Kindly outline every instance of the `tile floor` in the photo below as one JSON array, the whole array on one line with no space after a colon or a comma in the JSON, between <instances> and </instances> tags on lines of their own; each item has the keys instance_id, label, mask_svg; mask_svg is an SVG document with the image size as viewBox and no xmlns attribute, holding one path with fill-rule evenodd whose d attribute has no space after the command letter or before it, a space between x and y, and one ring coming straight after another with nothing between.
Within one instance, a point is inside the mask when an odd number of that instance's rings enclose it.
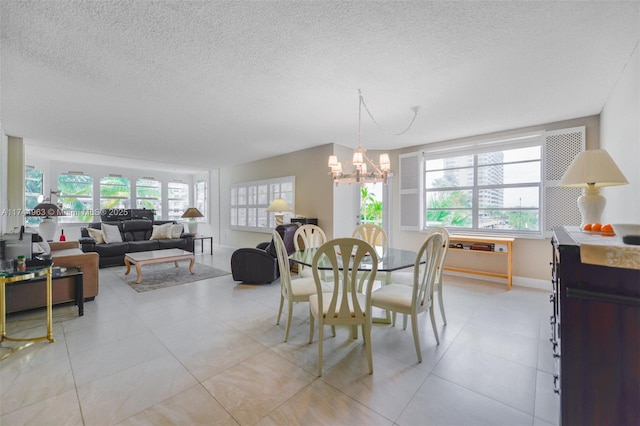
<instances>
[{"instance_id":1,"label":"tile floor","mask_svg":"<svg viewBox=\"0 0 640 426\"><path fill-rule=\"evenodd\" d=\"M38 343L0 363L0 425L70 425L209 424L248 425L320 424L325 425L543 425L558 423L558 398L553 392L553 360L548 339L550 307L547 292L517 287L508 292L503 285L451 276L445 277L445 301L448 323L445 327L436 311L441 343L436 345L427 315L422 315L420 327L424 363L418 364L410 330L375 323L373 333L374 374L369 376L362 340L349 339L348 330L338 328L336 338L325 332L324 375L316 377L317 344L308 344L308 306L296 304L289 342L283 343L284 323L275 325L279 296L279 282L257 287L233 282L232 275L139 294L118 279L111 268L100 270L100 296L85 305L85 315L77 318L76 307L66 305L54 308L56 343ZM10 316L10 334L42 333L43 310ZM197 255L198 262L229 270L230 249L214 247L214 254Z\"/></svg>"}]
</instances>

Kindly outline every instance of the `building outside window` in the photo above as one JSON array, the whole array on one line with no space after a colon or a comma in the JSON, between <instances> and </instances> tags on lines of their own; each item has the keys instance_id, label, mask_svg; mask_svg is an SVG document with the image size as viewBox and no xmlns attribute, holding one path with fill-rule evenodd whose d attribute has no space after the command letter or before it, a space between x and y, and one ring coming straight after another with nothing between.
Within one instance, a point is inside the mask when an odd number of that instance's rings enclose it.
<instances>
[{"instance_id":1,"label":"building outside window","mask_svg":"<svg viewBox=\"0 0 640 426\"><path fill-rule=\"evenodd\" d=\"M136 208L142 209L155 210L155 218L162 218L162 187L161 183L153 178L144 178L136 180Z\"/></svg>"},{"instance_id":2,"label":"building outside window","mask_svg":"<svg viewBox=\"0 0 640 426\"><path fill-rule=\"evenodd\" d=\"M175 181L172 181L167 184L168 196L167 200L168 204L168 220L179 220L189 206L189 186L187 183Z\"/></svg>"},{"instance_id":3,"label":"building outside window","mask_svg":"<svg viewBox=\"0 0 640 426\"><path fill-rule=\"evenodd\" d=\"M57 218L60 223L84 223L91 222L93 218L93 177L82 174L65 173L58 176L58 190L61 191L57 202L62 203L62 208L66 215Z\"/></svg>"}]
</instances>

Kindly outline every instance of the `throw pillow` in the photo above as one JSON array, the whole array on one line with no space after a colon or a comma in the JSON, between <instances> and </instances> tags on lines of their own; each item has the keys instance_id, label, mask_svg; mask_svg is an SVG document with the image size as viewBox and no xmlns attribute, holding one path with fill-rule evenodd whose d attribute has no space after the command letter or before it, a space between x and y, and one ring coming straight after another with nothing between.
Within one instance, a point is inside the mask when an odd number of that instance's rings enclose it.
<instances>
[{"instance_id":1,"label":"throw pillow","mask_svg":"<svg viewBox=\"0 0 640 426\"><path fill-rule=\"evenodd\" d=\"M91 228L87 228L87 231L90 237L95 240L96 244L105 244L104 235L102 231L102 230Z\"/></svg>"},{"instance_id":2,"label":"throw pillow","mask_svg":"<svg viewBox=\"0 0 640 426\"><path fill-rule=\"evenodd\" d=\"M170 223L166 223L168 224L158 225L153 225L153 229L152 234L149 240L170 239L171 237L171 228L172 224Z\"/></svg>"},{"instance_id":3,"label":"throw pillow","mask_svg":"<svg viewBox=\"0 0 640 426\"><path fill-rule=\"evenodd\" d=\"M106 243L122 242L122 237L120 233L119 229L117 225L110 225L103 223L101 225L104 241Z\"/></svg>"},{"instance_id":4,"label":"throw pillow","mask_svg":"<svg viewBox=\"0 0 640 426\"><path fill-rule=\"evenodd\" d=\"M172 224L170 228L170 238L173 239L179 239L181 236L184 228L183 224Z\"/></svg>"}]
</instances>

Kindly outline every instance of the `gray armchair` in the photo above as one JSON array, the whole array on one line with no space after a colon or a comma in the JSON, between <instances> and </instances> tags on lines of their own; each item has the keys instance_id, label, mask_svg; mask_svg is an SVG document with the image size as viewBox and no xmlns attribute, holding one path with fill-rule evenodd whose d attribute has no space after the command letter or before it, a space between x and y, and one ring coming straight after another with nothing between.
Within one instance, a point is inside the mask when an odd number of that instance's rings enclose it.
<instances>
[{"instance_id":1,"label":"gray armchair","mask_svg":"<svg viewBox=\"0 0 640 426\"><path fill-rule=\"evenodd\" d=\"M242 248L237 250L232 254L231 261L231 267L233 279L244 283L253 284L268 284L278 279L280 275L279 270L276 252L273 241L258 244L255 248ZM281 235L289 255L295 251L294 242L294 235L299 224L291 224L279 225L275 230Z\"/></svg>"}]
</instances>

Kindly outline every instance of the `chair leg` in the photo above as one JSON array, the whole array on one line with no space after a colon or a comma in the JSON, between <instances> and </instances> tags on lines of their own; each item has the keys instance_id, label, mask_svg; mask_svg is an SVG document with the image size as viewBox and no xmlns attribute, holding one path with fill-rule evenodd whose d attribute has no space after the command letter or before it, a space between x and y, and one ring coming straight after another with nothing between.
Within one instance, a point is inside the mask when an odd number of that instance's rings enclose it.
<instances>
[{"instance_id":1,"label":"chair leg","mask_svg":"<svg viewBox=\"0 0 640 426\"><path fill-rule=\"evenodd\" d=\"M440 284L438 288L438 300L440 308L440 310L444 325L447 325L447 322L444 308L442 290L442 285Z\"/></svg>"},{"instance_id":2,"label":"chair leg","mask_svg":"<svg viewBox=\"0 0 640 426\"><path fill-rule=\"evenodd\" d=\"M421 363L422 361L421 348L419 335L418 328L417 314L411 314L412 327L415 347L417 352L418 362ZM406 319L406 315L405 313L405 317Z\"/></svg>"},{"instance_id":3,"label":"chair leg","mask_svg":"<svg viewBox=\"0 0 640 426\"><path fill-rule=\"evenodd\" d=\"M287 342L290 329L290 327L292 319L293 303L291 299L288 299L288 305L287 320L285 330L285 337L284 341Z\"/></svg>"},{"instance_id":4,"label":"chair leg","mask_svg":"<svg viewBox=\"0 0 640 426\"><path fill-rule=\"evenodd\" d=\"M282 311L283 307L284 299L284 297L281 293L280 304L277 319L276 325L279 325Z\"/></svg>"},{"instance_id":5,"label":"chair leg","mask_svg":"<svg viewBox=\"0 0 640 426\"><path fill-rule=\"evenodd\" d=\"M363 337L365 344L367 352L368 363L369 367L369 374L373 374L372 346L371 341L371 321L367 321L362 325L363 331Z\"/></svg>"},{"instance_id":6,"label":"chair leg","mask_svg":"<svg viewBox=\"0 0 640 426\"><path fill-rule=\"evenodd\" d=\"M332 336L335 337L336 337L336 330L334 325L332 325L331 328L332 332Z\"/></svg>"},{"instance_id":7,"label":"chair leg","mask_svg":"<svg viewBox=\"0 0 640 426\"><path fill-rule=\"evenodd\" d=\"M403 314L403 330L406 330L407 324L407 314Z\"/></svg>"},{"instance_id":8,"label":"chair leg","mask_svg":"<svg viewBox=\"0 0 640 426\"><path fill-rule=\"evenodd\" d=\"M391 313L392 320L391 324L394 328L395 326L396 321L396 317L397 313L394 311L392 312Z\"/></svg>"},{"instance_id":9,"label":"chair leg","mask_svg":"<svg viewBox=\"0 0 640 426\"><path fill-rule=\"evenodd\" d=\"M324 325L322 319L319 319L318 324L319 339L318 346L318 377L322 376L322 366L323 344L323 331Z\"/></svg>"},{"instance_id":10,"label":"chair leg","mask_svg":"<svg viewBox=\"0 0 640 426\"><path fill-rule=\"evenodd\" d=\"M429 309L429 310L432 326L436 340L436 341L439 346L439 338L436 326L435 320L435 316L433 306Z\"/></svg>"},{"instance_id":11,"label":"chair leg","mask_svg":"<svg viewBox=\"0 0 640 426\"><path fill-rule=\"evenodd\" d=\"M309 313L310 321L310 327L309 340L309 344L311 344L313 339L314 331L314 320L315 318L311 311L311 309Z\"/></svg>"}]
</instances>

